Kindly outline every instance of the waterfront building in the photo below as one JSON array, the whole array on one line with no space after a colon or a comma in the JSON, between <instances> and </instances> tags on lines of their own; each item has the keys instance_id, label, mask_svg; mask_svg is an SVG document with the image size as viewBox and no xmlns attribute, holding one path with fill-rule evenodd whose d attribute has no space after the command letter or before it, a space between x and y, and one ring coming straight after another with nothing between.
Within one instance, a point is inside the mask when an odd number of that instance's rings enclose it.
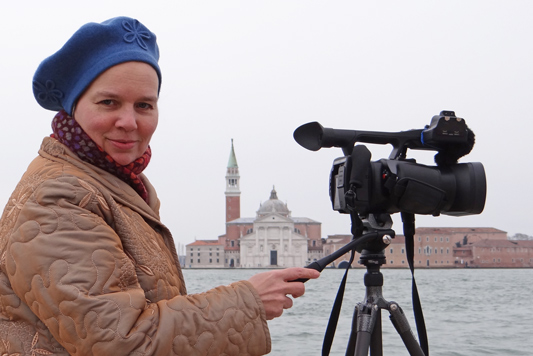
<instances>
[{"instance_id":1,"label":"waterfront building","mask_svg":"<svg viewBox=\"0 0 533 356\"><path fill-rule=\"evenodd\" d=\"M342 234L338 234L334 235L328 235L324 242L323 247L323 252L324 256L330 255L338 250L347 244L352 240L352 235ZM331 264L330 263L330 267L344 267L349 261L351 255L352 254L348 253L338 258ZM359 266L358 262L359 258L359 254L354 258L353 267Z\"/></svg>"},{"instance_id":2,"label":"waterfront building","mask_svg":"<svg viewBox=\"0 0 533 356\"><path fill-rule=\"evenodd\" d=\"M479 227L475 228L453 227L422 227L416 229L414 240L414 266L418 268L423 267L438 267L442 268L457 267L462 267L459 262L461 260L454 253L455 248L480 241L507 240L507 232L493 228L483 228ZM388 259L390 267L398 267L407 266L407 261L405 253L405 237L401 234L387 250Z\"/></svg>"},{"instance_id":3,"label":"waterfront building","mask_svg":"<svg viewBox=\"0 0 533 356\"><path fill-rule=\"evenodd\" d=\"M417 228L414 238L414 256L413 260L415 268L446 268L483 267L487 268L510 267L533 267L533 241L508 241L506 232L495 228L460 228L454 227L426 228ZM386 263L383 268L408 268L405 246L405 237L401 235L396 235L392 242L385 250ZM352 235L330 235L326 240L324 247L324 255L330 254L351 241ZM350 255L346 254L334 262L333 266L337 267L344 261L348 262ZM358 264L359 256L358 253L352 265L356 267L365 267Z\"/></svg>"},{"instance_id":4,"label":"waterfront building","mask_svg":"<svg viewBox=\"0 0 533 356\"><path fill-rule=\"evenodd\" d=\"M224 246L223 241L217 240L198 240L186 246L185 267L190 268L219 268L224 267Z\"/></svg>"},{"instance_id":5,"label":"waterfront building","mask_svg":"<svg viewBox=\"0 0 533 356\"><path fill-rule=\"evenodd\" d=\"M456 257L456 264L461 267L503 268L514 268L533 267L533 240L481 240L454 248L454 254Z\"/></svg>"}]
</instances>

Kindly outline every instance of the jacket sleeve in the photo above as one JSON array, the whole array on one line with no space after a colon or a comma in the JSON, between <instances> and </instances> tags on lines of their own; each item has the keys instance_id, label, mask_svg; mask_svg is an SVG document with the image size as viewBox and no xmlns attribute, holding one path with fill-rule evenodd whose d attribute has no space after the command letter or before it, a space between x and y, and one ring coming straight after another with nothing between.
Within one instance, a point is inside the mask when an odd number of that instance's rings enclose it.
<instances>
[{"instance_id":1,"label":"jacket sleeve","mask_svg":"<svg viewBox=\"0 0 533 356\"><path fill-rule=\"evenodd\" d=\"M119 236L102 218L98 211L86 209L87 199L97 199L87 189L71 180L58 178L46 181L35 190L25 203L17 206L20 211L6 254L6 268L14 291L45 324L57 341L72 355L261 355L270 352L270 337L262 303L253 287L245 280L199 294L180 296L154 303L146 301L144 290L140 287L133 264L124 251Z\"/></svg>"}]
</instances>

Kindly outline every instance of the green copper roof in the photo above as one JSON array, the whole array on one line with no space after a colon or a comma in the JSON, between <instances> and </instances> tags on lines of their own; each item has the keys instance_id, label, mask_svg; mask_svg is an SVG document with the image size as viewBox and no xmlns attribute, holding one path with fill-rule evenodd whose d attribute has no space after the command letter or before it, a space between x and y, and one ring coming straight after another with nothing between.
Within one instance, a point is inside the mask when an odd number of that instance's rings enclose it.
<instances>
[{"instance_id":1,"label":"green copper roof","mask_svg":"<svg viewBox=\"0 0 533 356\"><path fill-rule=\"evenodd\" d=\"M231 148L230 155L227 168L238 167L233 144L233 139L231 139Z\"/></svg>"}]
</instances>

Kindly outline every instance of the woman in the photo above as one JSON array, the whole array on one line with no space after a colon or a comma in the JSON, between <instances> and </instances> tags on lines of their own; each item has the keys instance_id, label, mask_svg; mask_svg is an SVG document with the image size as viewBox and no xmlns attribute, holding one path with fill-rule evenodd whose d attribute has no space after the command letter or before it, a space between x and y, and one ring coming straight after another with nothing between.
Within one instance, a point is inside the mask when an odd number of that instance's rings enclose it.
<instances>
[{"instance_id":1,"label":"woman","mask_svg":"<svg viewBox=\"0 0 533 356\"><path fill-rule=\"evenodd\" d=\"M135 19L118 17L99 24L91 23L81 27L60 50L42 62L35 74L33 86L36 99L45 109L58 111L52 122L53 134L44 139L38 156L30 165L7 204L0 222L0 354L15 355L262 355L271 351L267 320L280 316L283 310L292 306L292 300L287 295L298 297L304 293L303 283L290 281L300 278L317 278L319 273L313 270L296 268L260 273L245 281L219 287L202 294L187 295L172 236L159 219L159 201L153 187L142 173L152 157L149 143L158 123L157 101L161 82L161 72L158 63L159 54L155 35Z\"/></svg>"}]
</instances>

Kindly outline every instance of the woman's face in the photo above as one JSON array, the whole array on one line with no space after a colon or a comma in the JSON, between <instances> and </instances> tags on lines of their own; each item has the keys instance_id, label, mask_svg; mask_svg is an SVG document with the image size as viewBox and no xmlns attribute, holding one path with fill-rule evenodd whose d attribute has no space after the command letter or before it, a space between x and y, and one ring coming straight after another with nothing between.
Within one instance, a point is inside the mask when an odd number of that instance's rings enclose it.
<instances>
[{"instance_id":1,"label":"woman's face","mask_svg":"<svg viewBox=\"0 0 533 356\"><path fill-rule=\"evenodd\" d=\"M119 164L126 165L138 158L145 152L158 123L158 109L157 105L159 80L156 72L150 65L142 62L127 62L109 68L94 80L78 101L73 116L83 129L95 143L101 147Z\"/></svg>"}]
</instances>

